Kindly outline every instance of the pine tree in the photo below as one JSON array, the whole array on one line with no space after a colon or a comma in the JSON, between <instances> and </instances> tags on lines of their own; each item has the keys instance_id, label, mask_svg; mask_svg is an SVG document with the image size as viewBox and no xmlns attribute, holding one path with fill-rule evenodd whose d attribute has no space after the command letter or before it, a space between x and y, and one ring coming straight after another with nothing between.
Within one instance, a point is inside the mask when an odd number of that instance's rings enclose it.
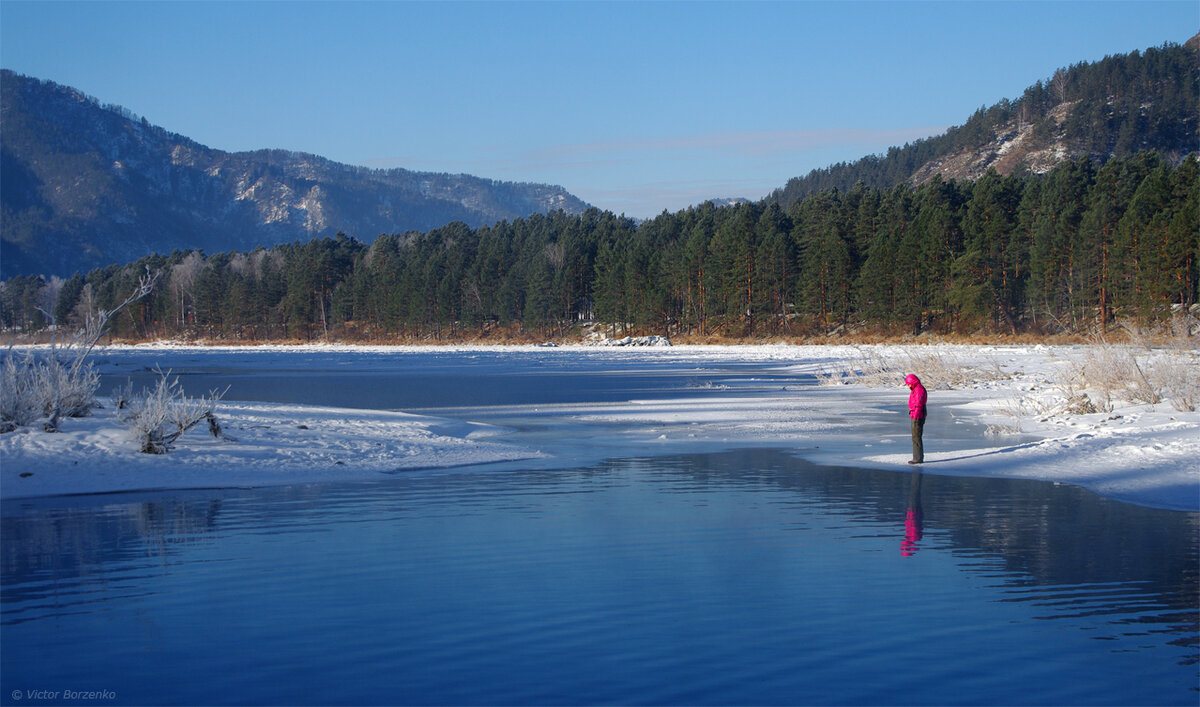
<instances>
[{"instance_id":1,"label":"pine tree","mask_svg":"<svg viewBox=\"0 0 1200 707\"><path fill-rule=\"evenodd\" d=\"M597 254L596 265L595 300L596 315L599 320L610 323L613 327L612 336L618 335L617 327L624 329L628 319L628 312L624 289L626 280L625 271L625 258L623 249L612 243L602 243Z\"/></svg>"},{"instance_id":2,"label":"pine tree","mask_svg":"<svg viewBox=\"0 0 1200 707\"><path fill-rule=\"evenodd\" d=\"M791 235L792 225L788 217L777 204L771 203L763 212L757 225L759 247L756 256L760 285L755 310L773 319L772 329L779 330L790 312L789 307L796 277L796 249Z\"/></svg>"},{"instance_id":3,"label":"pine tree","mask_svg":"<svg viewBox=\"0 0 1200 707\"><path fill-rule=\"evenodd\" d=\"M1175 169L1171 178L1172 198L1175 212L1168 229L1165 248L1168 262L1172 265L1171 275L1177 295L1171 298L1185 311L1200 300L1198 289L1200 285L1200 163L1194 153Z\"/></svg>"},{"instance_id":4,"label":"pine tree","mask_svg":"<svg viewBox=\"0 0 1200 707\"><path fill-rule=\"evenodd\" d=\"M681 268L684 272L685 290L685 300L683 304L683 316L689 330L693 327L698 328L701 335L707 334L708 330L709 301L713 288L713 270L710 260L710 246L715 230L712 205L708 203L692 213L692 224L687 230L686 241L683 247Z\"/></svg>"},{"instance_id":5,"label":"pine tree","mask_svg":"<svg viewBox=\"0 0 1200 707\"><path fill-rule=\"evenodd\" d=\"M1087 207L1080 220L1076 250L1079 256L1072 283L1072 307L1084 321L1091 319L1087 315L1095 309L1102 333L1106 332L1114 302L1114 291L1127 273L1137 272L1139 266L1128 267L1127 259L1141 256L1142 248L1136 244L1123 242L1118 237L1118 226L1137 187L1156 164L1158 158L1146 156L1136 160L1112 160L1099 169L1086 201Z\"/></svg>"},{"instance_id":6,"label":"pine tree","mask_svg":"<svg viewBox=\"0 0 1200 707\"><path fill-rule=\"evenodd\" d=\"M827 191L806 199L801 206L797 221L798 239L804 262L801 277L801 292L806 312L819 318L826 331L834 324L846 324L849 317L852 301L852 265L850 244L847 236L848 224L842 212L841 196L835 191Z\"/></svg>"},{"instance_id":7,"label":"pine tree","mask_svg":"<svg viewBox=\"0 0 1200 707\"><path fill-rule=\"evenodd\" d=\"M1044 178L1040 191L1040 201L1033 227L1027 290L1033 317L1061 321L1071 315L1078 259L1078 232L1096 171L1088 159L1079 159L1059 166Z\"/></svg>"},{"instance_id":8,"label":"pine tree","mask_svg":"<svg viewBox=\"0 0 1200 707\"><path fill-rule=\"evenodd\" d=\"M898 310L901 269L913 267L913 263L900 261L900 244L911 224L912 204L912 193L906 186L900 186L892 189L882 197L876 214L877 226L858 277L858 312L867 319L887 327L895 326L901 319Z\"/></svg>"},{"instance_id":9,"label":"pine tree","mask_svg":"<svg viewBox=\"0 0 1200 707\"><path fill-rule=\"evenodd\" d=\"M1011 244L1018 233L1017 220L1021 189L1016 179L1002 176L990 169L973 187L963 222L964 251L957 268L957 278L953 288L960 291L956 296L966 316L999 318L1014 335L1017 330L1016 311L1021 284L1018 275L1022 268L1020 249Z\"/></svg>"},{"instance_id":10,"label":"pine tree","mask_svg":"<svg viewBox=\"0 0 1200 707\"><path fill-rule=\"evenodd\" d=\"M755 207L748 203L722 209L715 235L710 245L713 265L716 275L716 292L724 317L729 324L740 321L739 334L748 335L754 331L756 314L753 306L757 298L755 294L758 280L757 255L758 251L756 222L758 217Z\"/></svg>"},{"instance_id":11,"label":"pine tree","mask_svg":"<svg viewBox=\"0 0 1200 707\"><path fill-rule=\"evenodd\" d=\"M927 312L931 319L936 316L948 317L951 309L949 298L952 282L950 273L952 261L961 254L962 246L961 211L964 198L954 182L945 182L938 176L917 189L914 195L914 214L912 228L900 248L911 257L915 255L911 288L915 295L911 307L915 311Z\"/></svg>"},{"instance_id":12,"label":"pine tree","mask_svg":"<svg viewBox=\"0 0 1200 707\"><path fill-rule=\"evenodd\" d=\"M1144 318L1150 316L1166 298L1161 283L1165 280L1170 288L1168 267L1162 247L1172 215L1169 210L1170 188L1166 166L1161 166L1141 181L1115 226L1110 222L1094 224L1089 221L1089 226L1096 230L1107 226L1114 267L1109 268L1109 303L1115 308L1136 311ZM1112 214L1100 213L1094 219L1112 218ZM1089 215L1099 211L1095 208Z\"/></svg>"}]
</instances>

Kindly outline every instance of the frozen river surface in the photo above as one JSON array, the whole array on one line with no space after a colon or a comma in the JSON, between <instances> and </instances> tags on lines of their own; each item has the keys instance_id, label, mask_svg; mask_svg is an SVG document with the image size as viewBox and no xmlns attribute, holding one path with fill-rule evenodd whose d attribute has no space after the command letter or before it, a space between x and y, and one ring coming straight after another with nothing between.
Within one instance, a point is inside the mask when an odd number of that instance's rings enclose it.
<instances>
[{"instance_id":1,"label":"frozen river surface","mask_svg":"<svg viewBox=\"0 0 1200 707\"><path fill-rule=\"evenodd\" d=\"M185 490L13 499L2 502L1 702L71 703L156 704L1194 704L1197 698L1198 514L1123 504L1068 485L1016 479L974 478L812 464L802 456L843 453L852 444L903 448L908 432L889 395L816 387L804 362L599 354L594 358L545 353L515 361L491 352L271 359L181 351L159 359L194 392L231 384L228 399L412 411L455 425L495 424L504 443L541 452L539 457L452 468L398 471L363 480L219 490ZM926 431L946 449L976 445L981 424L945 411ZM103 365L111 383L154 365L132 353L108 355Z\"/></svg>"},{"instance_id":2,"label":"frozen river surface","mask_svg":"<svg viewBox=\"0 0 1200 707\"><path fill-rule=\"evenodd\" d=\"M352 409L393 410L499 427L506 442L539 452L542 466L569 465L619 456L719 450L745 446L786 447L820 461L859 455L865 450L908 452L907 391L899 382L893 391L817 386L814 373L827 369L836 359L787 355L713 355L710 350L671 349L625 350L573 348L510 352L502 350L393 350L319 353L295 356L221 350L173 350L153 364L169 370L194 394L227 387L226 400L315 405ZM975 415L943 407L933 409L925 435L940 450L969 449L985 438L985 426ZM144 354L131 351L110 354L105 361L105 389L131 379L136 389L154 382L156 375ZM1013 437L1009 443L1031 438Z\"/></svg>"}]
</instances>

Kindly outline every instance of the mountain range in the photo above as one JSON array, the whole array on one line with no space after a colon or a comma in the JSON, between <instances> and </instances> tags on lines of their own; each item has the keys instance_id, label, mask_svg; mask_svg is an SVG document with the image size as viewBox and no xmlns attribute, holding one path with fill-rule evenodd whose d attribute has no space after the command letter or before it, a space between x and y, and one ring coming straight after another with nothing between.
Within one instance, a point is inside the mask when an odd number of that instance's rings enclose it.
<instances>
[{"instance_id":1,"label":"mountain range","mask_svg":"<svg viewBox=\"0 0 1200 707\"><path fill-rule=\"evenodd\" d=\"M581 214L589 205L558 186L505 182L471 176L416 172L402 169L377 170L345 165L315 155L275 150L235 153L212 149L152 124L117 106L106 105L72 88L6 71L0 72L0 244L0 279L22 274L67 275L110 264L129 262L152 252L169 253L175 249L202 249L209 253L238 250L346 233L368 240L382 233L425 231L459 220L473 227L555 210Z\"/></svg>"},{"instance_id":2,"label":"mountain range","mask_svg":"<svg viewBox=\"0 0 1200 707\"><path fill-rule=\"evenodd\" d=\"M978 179L991 168L1004 175L1022 172L1044 174L1060 164L1084 157L1101 164L1113 158L1126 158L1143 151L1157 152L1173 165L1200 148L1200 33L1180 45L1173 43L1058 69L1046 80L1037 82L1016 99L1003 99L989 107L982 107L963 124L943 133L849 163L838 163L793 179L767 197L785 207L831 187L846 192L858 183L884 190L905 182L914 187L938 175L944 179Z\"/></svg>"},{"instance_id":3,"label":"mountain range","mask_svg":"<svg viewBox=\"0 0 1200 707\"><path fill-rule=\"evenodd\" d=\"M553 211L582 214L589 206L558 186L493 181L473 176L370 169L340 164L315 155L275 150L229 153L204 146L65 86L4 71L0 74L0 243L0 279L22 274L61 275L180 249L200 249L212 253L307 240L343 232L368 241L380 234L431 230L455 221L477 226ZM1200 148L1200 33L1187 41L1061 68L1017 97L981 108L964 123L939 135L794 178L764 199L786 207L831 187L846 192L857 183L884 190L903 183L916 185L935 177L974 180L992 168L1003 174L1044 173L1065 162L1084 157L1100 162L1153 150L1175 165ZM717 206L745 200L713 200Z\"/></svg>"}]
</instances>

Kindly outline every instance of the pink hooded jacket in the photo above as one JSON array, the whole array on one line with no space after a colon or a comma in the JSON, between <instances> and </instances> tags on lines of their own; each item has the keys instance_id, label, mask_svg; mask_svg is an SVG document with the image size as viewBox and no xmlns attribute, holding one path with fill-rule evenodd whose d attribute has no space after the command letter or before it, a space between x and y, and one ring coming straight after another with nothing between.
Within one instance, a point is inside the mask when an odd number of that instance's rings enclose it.
<instances>
[{"instance_id":1,"label":"pink hooded jacket","mask_svg":"<svg viewBox=\"0 0 1200 707\"><path fill-rule=\"evenodd\" d=\"M926 410L927 392L916 375L910 374L905 379L905 385L912 386L909 399L910 419L925 419L927 415Z\"/></svg>"}]
</instances>

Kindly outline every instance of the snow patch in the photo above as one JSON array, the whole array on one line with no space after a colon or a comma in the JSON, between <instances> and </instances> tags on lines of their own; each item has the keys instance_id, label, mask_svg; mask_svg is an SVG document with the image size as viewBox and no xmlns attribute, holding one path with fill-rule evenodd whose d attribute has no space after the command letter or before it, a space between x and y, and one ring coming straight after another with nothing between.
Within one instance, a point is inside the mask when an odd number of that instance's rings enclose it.
<instances>
[{"instance_id":1,"label":"snow patch","mask_svg":"<svg viewBox=\"0 0 1200 707\"><path fill-rule=\"evenodd\" d=\"M397 412L352 410L279 404L224 402L217 412L226 436L217 440L198 429L188 433L174 450L164 455L143 454L126 428L112 419L111 413L67 420L58 434L46 434L29 427L0 436L0 494L5 498L150 489L258 486L372 478L384 473L537 458L542 454L487 439L500 431L492 428Z\"/></svg>"},{"instance_id":2,"label":"snow patch","mask_svg":"<svg viewBox=\"0 0 1200 707\"><path fill-rule=\"evenodd\" d=\"M670 341L667 337L659 336L652 336L626 337L619 339L603 339L590 344L596 346L619 347L631 346L638 347L668 347L672 345Z\"/></svg>"}]
</instances>

